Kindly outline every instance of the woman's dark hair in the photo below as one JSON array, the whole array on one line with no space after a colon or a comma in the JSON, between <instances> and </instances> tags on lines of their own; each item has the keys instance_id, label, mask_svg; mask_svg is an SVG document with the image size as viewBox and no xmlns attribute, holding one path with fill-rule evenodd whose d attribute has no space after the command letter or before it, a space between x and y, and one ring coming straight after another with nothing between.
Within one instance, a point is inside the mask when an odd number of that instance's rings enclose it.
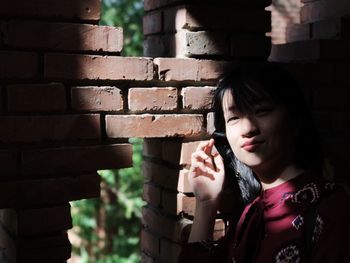
<instances>
[{"instance_id":1,"label":"woman's dark hair","mask_svg":"<svg viewBox=\"0 0 350 263\"><path fill-rule=\"evenodd\" d=\"M299 132L296 139L295 152L295 159L298 166L306 170L309 169L321 170L323 161L323 154L318 136L308 107L303 94L296 81L290 73L280 65L276 63L266 63L255 66L243 66L237 67L229 73L220 81L214 94L213 103L215 132L216 136L225 136L225 123L222 105L223 98L226 91L232 92L235 102L235 106L239 112L245 113L249 113L253 111L253 107L260 102L266 100L286 108L292 122L299 127ZM238 183L240 190L243 203L249 203L259 194L261 186L255 177L252 171L248 168L236 158L232 151L226 155L225 169L230 173L235 173L239 172Z\"/></svg>"}]
</instances>

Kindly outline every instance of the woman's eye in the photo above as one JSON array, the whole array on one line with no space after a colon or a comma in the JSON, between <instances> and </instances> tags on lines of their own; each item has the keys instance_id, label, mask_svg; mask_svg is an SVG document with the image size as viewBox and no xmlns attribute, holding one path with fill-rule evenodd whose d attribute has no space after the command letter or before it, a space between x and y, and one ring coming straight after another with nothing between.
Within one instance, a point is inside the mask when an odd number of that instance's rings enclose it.
<instances>
[{"instance_id":1,"label":"woman's eye","mask_svg":"<svg viewBox=\"0 0 350 263\"><path fill-rule=\"evenodd\" d=\"M260 108L257 108L255 111L255 115L260 116L270 113L272 110L273 112L273 108L269 107L264 107Z\"/></svg>"},{"instance_id":2,"label":"woman's eye","mask_svg":"<svg viewBox=\"0 0 350 263\"><path fill-rule=\"evenodd\" d=\"M233 116L229 118L228 117L227 123L236 121L240 118L237 116Z\"/></svg>"}]
</instances>

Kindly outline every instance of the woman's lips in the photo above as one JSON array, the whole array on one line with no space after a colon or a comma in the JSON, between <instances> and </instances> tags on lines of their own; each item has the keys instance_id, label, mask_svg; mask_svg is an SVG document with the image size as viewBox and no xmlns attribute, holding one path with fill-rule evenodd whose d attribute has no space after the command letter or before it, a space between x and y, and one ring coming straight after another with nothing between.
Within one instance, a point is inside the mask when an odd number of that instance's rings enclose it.
<instances>
[{"instance_id":1,"label":"woman's lips","mask_svg":"<svg viewBox=\"0 0 350 263\"><path fill-rule=\"evenodd\" d=\"M247 151L252 152L256 151L264 141L258 140L249 140L242 144L241 148L242 148Z\"/></svg>"}]
</instances>

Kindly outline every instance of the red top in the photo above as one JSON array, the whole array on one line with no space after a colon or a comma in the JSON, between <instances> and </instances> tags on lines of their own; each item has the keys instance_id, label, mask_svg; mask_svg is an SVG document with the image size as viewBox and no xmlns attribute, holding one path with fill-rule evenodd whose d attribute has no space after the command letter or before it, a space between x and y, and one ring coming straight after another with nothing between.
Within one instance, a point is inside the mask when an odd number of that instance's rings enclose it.
<instances>
[{"instance_id":1,"label":"red top","mask_svg":"<svg viewBox=\"0 0 350 263\"><path fill-rule=\"evenodd\" d=\"M305 261L309 254L312 262L350 262L350 197L343 191L334 189L335 185L305 173L291 180L264 191L251 204L246 207L239 220L235 234L229 234L217 242L202 242L185 244L180 257L179 262L253 262L291 262L295 263ZM306 229L309 229L309 235L306 234ZM305 248L310 245L311 249Z\"/></svg>"}]
</instances>

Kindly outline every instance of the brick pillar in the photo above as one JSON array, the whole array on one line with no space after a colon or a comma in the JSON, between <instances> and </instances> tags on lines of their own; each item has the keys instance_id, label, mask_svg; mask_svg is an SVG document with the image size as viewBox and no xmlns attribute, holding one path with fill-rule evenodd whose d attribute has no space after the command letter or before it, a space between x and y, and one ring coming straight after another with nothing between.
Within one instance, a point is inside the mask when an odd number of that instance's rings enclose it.
<instances>
[{"instance_id":1,"label":"brick pillar","mask_svg":"<svg viewBox=\"0 0 350 263\"><path fill-rule=\"evenodd\" d=\"M180 251L180 244L187 240L193 218L195 206L195 200L187 179L191 155L201 140L208 139L212 130L211 98L218 79L227 68L238 61L262 61L266 59L270 51L270 39L265 36L266 32L270 31L270 13L264 9L270 3L266 1L235 1L229 4L223 2L219 4L212 1L144 1L146 13L143 22L143 29L145 37L144 46L144 54L151 57L155 57L154 62L157 67L159 79L178 89L178 103L175 113L196 116L195 119L202 121L202 129L200 134L185 133L181 139L145 139L143 172L145 179L143 198L147 201L147 205L143 210L143 228L141 238L142 262L176 262ZM225 226L224 222L231 213L230 207L222 207L215 226L214 236L216 240L225 233ZM181 122L189 130L193 122ZM166 129L173 129L170 125Z\"/></svg>"}]
</instances>

